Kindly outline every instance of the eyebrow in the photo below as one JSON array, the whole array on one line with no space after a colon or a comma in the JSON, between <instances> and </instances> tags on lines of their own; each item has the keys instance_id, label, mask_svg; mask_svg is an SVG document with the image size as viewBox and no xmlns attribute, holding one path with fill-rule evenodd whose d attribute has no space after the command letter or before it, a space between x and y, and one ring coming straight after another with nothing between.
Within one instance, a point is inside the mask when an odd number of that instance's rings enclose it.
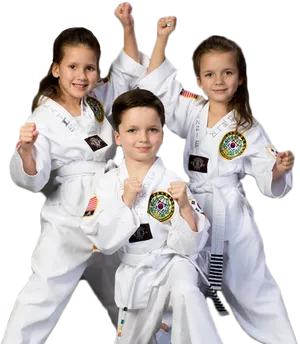
<instances>
[{"instance_id":1,"label":"eyebrow","mask_svg":"<svg viewBox=\"0 0 300 344\"><path fill-rule=\"evenodd\" d=\"M236 69L231 67L230 67L226 67L224 68L220 71L232 70L232 71ZM202 73L210 73L215 71L213 70L206 70L202 71Z\"/></svg>"},{"instance_id":2,"label":"eyebrow","mask_svg":"<svg viewBox=\"0 0 300 344\"><path fill-rule=\"evenodd\" d=\"M129 128L138 128L141 126L130 124L126 127ZM158 127L161 125L157 124L151 124L146 127L148 128Z\"/></svg>"},{"instance_id":3,"label":"eyebrow","mask_svg":"<svg viewBox=\"0 0 300 344\"><path fill-rule=\"evenodd\" d=\"M81 63L77 61L78 62L71 61L67 61L68 64L73 64L78 65L76 64L81 64ZM83 65L87 66L91 66L96 67L97 65L93 63L88 63Z\"/></svg>"}]
</instances>

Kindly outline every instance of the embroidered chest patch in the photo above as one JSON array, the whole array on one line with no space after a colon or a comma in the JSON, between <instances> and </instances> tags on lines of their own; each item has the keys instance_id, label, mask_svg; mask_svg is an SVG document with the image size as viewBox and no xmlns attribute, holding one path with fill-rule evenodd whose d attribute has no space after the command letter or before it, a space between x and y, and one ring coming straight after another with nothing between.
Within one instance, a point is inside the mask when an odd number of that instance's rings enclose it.
<instances>
[{"instance_id":1,"label":"embroidered chest patch","mask_svg":"<svg viewBox=\"0 0 300 344\"><path fill-rule=\"evenodd\" d=\"M161 222L165 222L171 219L171 218L174 214L175 208L175 204L174 200L170 194L166 192L162 191L159 191L152 193L149 199L148 208L148 212L150 215L156 219Z\"/></svg>"},{"instance_id":2,"label":"embroidered chest patch","mask_svg":"<svg viewBox=\"0 0 300 344\"><path fill-rule=\"evenodd\" d=\"M83 217L86 217L93 216L98 205L98 200L97 196L93 196L89 201L88 205L84 214Z\"/></svg>"},{"instance_id":3,"label":"embroidered chest patch","mask_svg":"<svg viewBox=\"0 0 300 344\"><path fill-rule=\"evenodd\" d=\"M89 106L93 112L95 117L98 122L102 122L104 119L104 110L102 104L95 98L88 96L86 98L86 102Z\"/></svg>"},{"instance_id":4,"label":"embroidered chest patch","mask_svg":"<svg viewBox=\"0 0 300 344\"><path fill-rule=\"evenodd\" d=\"M153 238L150 228L149 224L141 224L140 226L133 235L129 238L129 242L131 243L144 241L149 240Z\"/></svg>"},{"instance_id":5,"label":"embroidered chest patch","mask_svg":"<svg viewBox=\"0 0 300 344\"><path fill-rule=\"evenodd\" d=\"M240 133L235 131L230 131L224 135L219 146L219 151L222 157L228 160L231 160L241 155L245 151L247 144L245 137Z\"/></svg>"},{"instance_id":6,"label":"embroidered chest patch","mask_svg":"<svg viewBox=\"0 0 300 344\"><path fill-rule=\"evenodd\" d=\"M207 166L209 159L205 157L200 156L190 155L189 158L188 166L188 170L197 172L206 173L207 173Z\"/></svg>"},{"instance_id":7,"label":"embroidered chest patch","mask_svg":"<svg viewBox=\"0 0 300 344\"><path fill-rule=\"evenodd\" d=\"M98 135L94 135L85 139L84 139L93 151L96 151L107 146L107 145Z\"/></svg>"}]
</instances>

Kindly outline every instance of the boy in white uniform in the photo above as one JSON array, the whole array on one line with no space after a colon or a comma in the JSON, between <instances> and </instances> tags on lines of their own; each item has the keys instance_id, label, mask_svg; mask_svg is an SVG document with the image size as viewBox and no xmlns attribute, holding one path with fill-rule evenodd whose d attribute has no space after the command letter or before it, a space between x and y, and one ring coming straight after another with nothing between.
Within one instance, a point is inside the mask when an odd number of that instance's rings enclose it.
<instances>
[{"instance_id":1,"label":"boy in white uniform","mask_svg":"<svg viewBox=\"0 0 300 344\"><path fill-rule=\"evenodd\" d=\"M289 151L278 153L261 126L252 116L249 100L247 85L246 63L241 49L233 42L221 36L213 36L202 42L194 52L193 61L198 83L207 95L207 99L184 90L181 84L175 80L176 70L165 58L165 49L169 34L175 29L176 17L165 17L158 22L158 36L149 67L149 75L138 83L139 87L149 89L163 101L166 109L166 124L173 132L186 139L184 155L184 168L190 179L189 186L211 222L211 240L199 256L199 262L206 272L215 290L222 290L238 322L249 335L258 341L267 344L294 344L296 340L288 318L279 288L270 273L266 264L262 240L254 220L252 210L245 196L240 180L247 174L254 176L261 192L269 197L282 198L292 187L292 170L294 159L293 154Z\"/></svg>"},{"instance_id":2,"label":"boy in white uniform","mask_svg":"<svg viewBox=\"0 0 300 344\"><path fill-rule=\"evenodd\" d=\"M172 343L177 344L221 343L208 309L207 304L199 286L205 290L209 283L192 259L202 250L208 238L207 231L209 224L199 205L191 195L184 182L176 175L165 168L160 158L156 156L163 139L164 109L160 100L149 91L137 89L123 94L115 100L112 111L116 143L123 147L124 159L119 168L109 171L97 182L95 195L91 199L82 221L82 227L85 233L103 254L113 254L117 250L122 262L116 274L115 300L120 309L119 318L119 330L116 342L132 344L145 344L152 343L154 333L159 329L163 312L167 309L173 309L173 320Z\"/></svg>"}]
</instances>

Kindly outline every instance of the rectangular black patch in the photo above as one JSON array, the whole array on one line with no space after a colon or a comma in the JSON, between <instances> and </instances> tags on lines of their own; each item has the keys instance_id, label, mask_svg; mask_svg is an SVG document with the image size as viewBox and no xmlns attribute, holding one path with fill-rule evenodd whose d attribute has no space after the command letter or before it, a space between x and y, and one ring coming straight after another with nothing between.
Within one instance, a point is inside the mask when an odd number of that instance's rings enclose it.
<instances>
[{"instance_id":1,"label":"rectangular black patch","mask_svg":"<svg viewBox=\"0 0 300 344\"><path fill-rule=\"evenodd\" d=\"M188 170L197 172L206 173L207 173L207 167L209 159L205 157L190 155L189 158L188 166Z\"/></svg>"},{"instance_id":2,"label":"rectangular black patch","mask_svg":"<svg viewBox=\"0 0 300 344\"><path fill-rule=\"evenodd\" d=\"M129 242L131 243L144 241L149 240L153 238L150 228L149 224L141 224L140 226L133 235L129 238Z\"/></svg>"},{"instance_id":3,"label":"rectangular black patch","mask_svg":"<svg viewBox=\"0 0 300 344\"><path fill-rule=\"evenodd\" d=\"M88 144L92 150L92 151L96 151L107 146L107 145L98 135L94 135L92 136L85 139L85 140Z\"/></svg>"}]
</instances>

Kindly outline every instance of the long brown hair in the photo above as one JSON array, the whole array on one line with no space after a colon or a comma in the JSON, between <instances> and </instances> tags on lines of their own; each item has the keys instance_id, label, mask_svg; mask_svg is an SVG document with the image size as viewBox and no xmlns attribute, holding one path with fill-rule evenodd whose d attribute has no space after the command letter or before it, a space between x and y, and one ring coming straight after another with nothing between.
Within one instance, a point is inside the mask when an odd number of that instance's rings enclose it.
<instances>
[{"instance_id":1,"label":"long brown hair","mask_svg":"<svg viewBox=\"0 0 300 344\"><path fill-rule=\"evenodd\" d=\"M58 79L52 75L52 68L54 63L59 64L62 60L64 56L64 51L65 47L69 46L73 46L84 45L88 47L93 50L96 56L98 72L99 72L99 63L101 52L100 45L97 39L90 30L86 29L82 27L76 27L74 28L70 28L63 31L60 34L55 40L53 46L53 58L52 63L46 76L42 79L40 83L38 92L36 96L34 97L32 105L32 112L39 105L39 101L41 96L46 96L52 99L56 99L60 97L60 92L58 83Z\"/></svg>"},{"instance_id":2,"label":"long brown hair","mask_svg":"<svg viewBox=\"0 0 300 344\"><path fill-rule=\"evenodd\" d=\"M239 77L242 81L241 85L238 86L237 90L232 98L229 103L229 110L234 110L234 114L236 121L236 129L241 127L244 129L250 129L252 126L254 121L249 101L249 94L247 84L246 62L245 58L241 49L236 43L224 37L220 36L211 36L205 40L198 46L194 52L193 56L193 60L194 70L197 77L201 76L200 75L200 60L203 55L214 51L221 52L231 52L235 54L237 67L239 71Z\"/></svg>"}]
</instances>

